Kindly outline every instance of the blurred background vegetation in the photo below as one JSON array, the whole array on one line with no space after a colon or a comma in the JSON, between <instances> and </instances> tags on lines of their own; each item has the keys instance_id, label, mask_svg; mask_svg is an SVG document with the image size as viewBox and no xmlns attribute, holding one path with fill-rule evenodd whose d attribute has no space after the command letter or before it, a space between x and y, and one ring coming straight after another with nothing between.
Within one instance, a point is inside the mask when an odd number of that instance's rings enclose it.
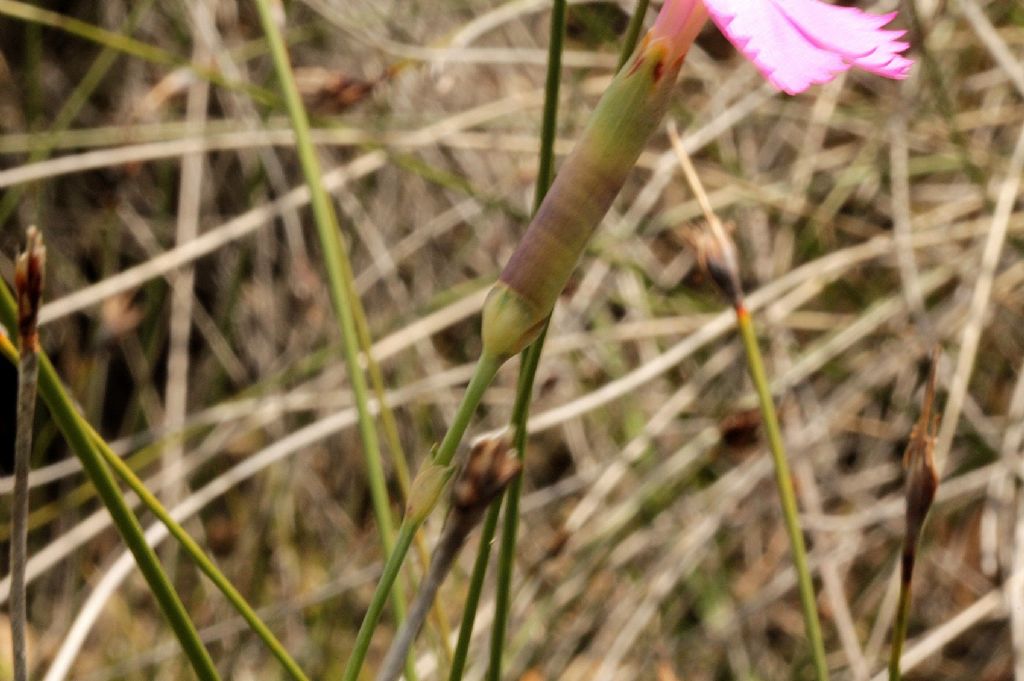
<instances>
[{"instance_id":1,"label":"blurred background vegetation","mask_svg":"<svg viewBox=\"0 0 1024 681\"><path fill-rule=\"evenodd\" d=\"M687 60L671 109L719 215L734 223L751 303L762 331L798 486L834 678L864 681L884 669L902 530L901 455L917 412L928 350L941 342L940 391L945 421L937 452L944 476L918 563L908 679L1024 679L1024 380L1024 205L1021 201L1024 119L1024 5L1015 0L906 0L856 4L875 10L899 9L918 66L902 84L854 72L792 99L776 93L710 24ZM250 3L53 2L45 10L106 30L97 37L14 17L8 1L0 3L0 270L7 283L27 225L41 226L50 252L42 341L86 415L171 507L246 461L260 463L186 523L313 678L334 677L346 658L380 569L380 551L346 377L300 171L255 10ZM530 679L798 679L808 663L792 565L732 316L696 268L679 230L700 215L663 133L654 138L556 308L533 411L506 677ZM405 446L414 469L444 431L479 348L478 307L526 224L535 176L549 6L544 0L295 0L285 3L286 34ZM33 661L41 675L96 582L123 550L52 422L39 408L30 543L40 569L28 589ZM106 602L72 671L79 680L187 678L190 673L140 578L134 574ZM610 76L633 2L572 2L556 151L564 156ZM281 679L276 662L169 543L160 553L226 679ZM474 434L507 424L517 374L513 361L489 393ZM9 476L17 373L0 365L0 468ZM441 593L449 621L458 622L475 545L475 538ZM424 679L447 667L433 628L416 647ZM468 678L479 678L486 663L486 633L477 633ZM489 580L477 627L488 632L492 607ZM387 626L374 641L376 661L392 631ZM437 513L426 528L436 538L443 518Z\"/></svg>"}]
</instances>

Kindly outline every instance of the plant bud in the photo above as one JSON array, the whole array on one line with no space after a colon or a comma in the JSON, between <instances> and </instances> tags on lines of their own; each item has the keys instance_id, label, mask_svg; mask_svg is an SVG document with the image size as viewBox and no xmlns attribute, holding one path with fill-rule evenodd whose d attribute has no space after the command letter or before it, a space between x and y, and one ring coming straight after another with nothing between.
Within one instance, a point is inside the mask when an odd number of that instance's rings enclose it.
<instances>
[{"instance_id":1,"label":"plant bud","mask_svg":"<svg viewBox=\"0 0 1024 681\"><path fill-rule=\"evenodd\" d=\"M929 377L924 398L922 412L912 431L909 442L904 454L903 465L907 472L906 483L906 517L907 535L906 548L915 546L923 525L934 499L938 485L938 472L934 458L934 448L939 422L938 415L932 416L932 412L935 395L937 369L939 352L937 347L933 354Z\"/></svg>"},{"instance_id":2,"label":"plant bud","mask_svg":"<svg viewBox=\"0 0 1024 681\"><path fill-rule=\"evenodd\" d=\"M735 245L722 225L716 222L700 228L690 229L683 234L694 250L699 265L708 275L723 294L734 306L741 305L743 298L743 294Z\"/></svg>"},{"instance_id":3,"label":"plant bud","mask_svg":"<svg viewBox=\"0 0 1024 681\"><path fill-rule=\"evenodd\" d=\"M43 275L45 264L45 248L42 244L42 237L35 226L28 228L26 250L19 255L16 261L14 281L18 307L19 342L23 351L38 352L38 338L37 323L43 284Z\"/></svg>"},{"instance_id":4,"label":"plant bud","mask_svg":"<svg viewBox=\"0 0 1024 681\"><path fill-rule=\"evenodd\" d=\"M406 516L410 521L418 524L424 522L436 505L454 469L451 465L441 465L428 460L420 469L412 483L406 508Z\"/></svg>"}]
</instances>

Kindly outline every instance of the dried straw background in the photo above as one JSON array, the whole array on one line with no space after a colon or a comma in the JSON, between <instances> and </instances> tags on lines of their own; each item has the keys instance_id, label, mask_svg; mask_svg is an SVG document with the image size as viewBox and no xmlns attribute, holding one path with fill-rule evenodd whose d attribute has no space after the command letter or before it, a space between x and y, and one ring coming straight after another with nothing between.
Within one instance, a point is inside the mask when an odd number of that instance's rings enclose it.
<instances>
[{"instance_id":1,"label":"dried straw background","mask_svg":"<svg viewBox=\"0 0 1024 681\"><path fill-rule=\"evenodd\" d=\"M810 544L834 679L875 680L885 664L902 522L900 454L918 410L924 358L934 341L945 348L940 371L942 487L926 533L907 654L912 679L1024 680L1024 256L1024 6L1013 0L905 0L899 23L913 30L915 73L903 84L855 73L793 99L776 94L712 27L689 56L672 110L719 214L735 223L748 287L777 389ZM368 600L380 561L350 397L287 122L280 111L237 88L210 87L180 68L119 56L64 134L47 133L102 48L66 34L0 17L0 188L25 190L0 232L0 272L8 280L25 225L40 224L51 255L43 340L86 413L123 452L148 451L142 471L170 504L198 495L205 506L188 524L315 679L338 673ZM806 660L794 576L733 321L680 242L677 230L700 214L662 134L657 135L598 235L555 314L534 405L507 678L541 679L785 679ZM479 345L476 311L525 224L535 171L549 5L543 0L297 0L287 4L289 36L389 388L413 466L444 431ZM32 507L49 512L29 538L39 572L29 589L35 660L44 669L85 601L123 551L52 427L43 426ZM233 81L276 87L251 5L226 1L151 5L130 34L186 60L213 63ZM81 680L186 678L187 672L141 581L135 575L105 600L72 674ZM564 155L610 75L626 4L573 4L557 150ZM173 547L161 553L228 679L279 679L278 668ZM120 32L135 3L69 1L57 11ZM504 426L515 386L515 363L503 370L474 431ZM449 617L457 623L474 544L442 592ZM492 607L487 591L468 679L481 678ZM435 678L437 640L427 633L418 648L424 678ZM3 367L3 400L13 405L14 377ZM29 159L41 139L54 147L51 160ZM392 630L383 628L374 644L377 660Z\"/></svg>"}]
</instances>

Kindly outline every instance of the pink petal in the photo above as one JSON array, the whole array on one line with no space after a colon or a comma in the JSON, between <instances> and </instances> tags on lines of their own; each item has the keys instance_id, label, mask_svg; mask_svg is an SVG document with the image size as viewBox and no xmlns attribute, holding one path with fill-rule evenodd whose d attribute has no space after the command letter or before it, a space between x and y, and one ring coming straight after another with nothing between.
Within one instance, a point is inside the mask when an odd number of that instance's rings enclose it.
<instances>
[{"instance_id":1,"label":"pink petal","mask_svg":"<svg viewBox=\"0 0 1024 681\"><path fill-rule=\"evenodd\" d=\"M696 0L665 0L653 26L655 36L669 36L680 33L684 28L692 13L700 4Z\"/></svg>"},{"instance_id":2,"label":"pink petal","mask_svg":"<svg viewBox=\"0 0 1024 681\"><path fill-rule=\"evenodd\" d=\"M772 0L704 0L712 19L728 39L761 70L767 79L780 89L790 94L800 93L812 84L828 82L838 73L850 67L842 58L810 43L783 13L779 11Z\"/></svg>"},{"instance_id":3,"label":"pink petal","mask_svg":"<svg viewBox=\"0 0 1024 681\"><path fill-rule=\"evenodd\" d=\"M900 55L910 44L899 40L905 32L880 29L895 18L896 12L881 15L866 13L856 8L828 5L816 0L770 0L803 33L808 40L819 47L836 53L860 68L874 73L891 77L900 72L904 78L911 62Z\"/></svg>"},{"instance_id":4,"label":"pink petal","mask_svg":"<svg viewBox=\"0 0 1024 681\"><path fill-rule=\"evenodd\" d=\"M729 40L749 58L776 87L790 94L802 92L813 84L828 82L837 74L854 66L891 78L906 78L912 62L899 54L909 46L899 39L903 32L881 30L896 14L875 15L853 8L828 5L818 0L703 0L711 17Z\"/></svg>"},{"instance_id":5,"label":"pink petal","mask_svg":"<svg viewBox=\"0 0 1024 681\"><path fill-rule=\"evenodd\" d=\"M665 0L650 33L651 38L656 41L663 40L670 46L670 59L674 60L688 51L701 28L706 23L708 16L704 4L699 0Z\"/></svg>"}]
</instances>

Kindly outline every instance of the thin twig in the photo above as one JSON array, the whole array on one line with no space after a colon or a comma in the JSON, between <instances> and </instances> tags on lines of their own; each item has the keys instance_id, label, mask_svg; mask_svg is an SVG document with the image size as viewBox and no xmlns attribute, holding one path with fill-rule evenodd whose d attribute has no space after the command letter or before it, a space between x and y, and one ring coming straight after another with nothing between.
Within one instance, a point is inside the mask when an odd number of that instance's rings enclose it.
<instances>
[{"instance_id":1,"label":"thin twig","mask_svg":"<svg viewBox=\"0 0 1024 681\"><path fill-rule=\"evenodd\" d=\"M454 418L442 441L413 481L405 515L399 528L394 550L389 555L369 606L361 624L342 678L346 681L355 681L359 676L385 603L416 533L436 504L450 475L452 460L484 393L496 375L500 362L495 358L483 354L478 361Z\"/></svg>"},{"instance_id":2,"label":"thin twig","mask_svg":"<svg viewBox=\"0 0 1024 681\"><path fill-rule=\"evenodd\" d=\"M396 681L411 647L441 586L472 529L476 526L492 502L500 497L510 480L520 472L522 466L504 438L482 440L474 445L465 468L453 488L452 510L441 538L433 554L428 572L421 584L420 589L407 617L395 637L377 675L377 681Z\"/></svg>"},{"instance_id":3,"label":"thin twig","mask_svg":"<svg viewBox=\"0 0 1024 681\"><path fill-rule=\"evenodd\" d=\"M195 267L186 267L178 271L173 279L169 325L167 371L164 396L164 425L169 429L181 429L187 416L188 398L188 386L195 278ZM178 246L187 243L198 236L203 193L202 189L205 159L202 154L193 152L182 156L179 187L175 241ZM186 120L190 131L201 130L206 119L210 90L209 82L198 80L188 88ZM183 454L183 443L173 441L163 454L163 467L180 478ZM185 495L185 481L183 480L168 490L166 502L173 505ZM197 64L205 61L211 50L201 38L197 38L193 56ZM199 1L192 8L193 15L207 14L211 11L208 4Z\"/></svg>"},{"instance_id":4,"label":"thin twig","mask_svg":"<svg viewBox=\"0 0 1024 681\"><path fill-rule=\"evenodd\" d=\"M28 681L27 647L27 614L25 577L27 558L27 528L29 501L28 482L32 444L34 414L38 381L38 358L39 342L37 325L45 266L45 251L40 234L34 226L28 229L26 250L17 258L15 284L18 306L18 329L20 349L15 454L15 462L11 544L10 548L11 576L10 609L14 681Z\"/></svg>"},{"instance_id":5,"label":"thin twig","mask_svg":"<svg viewBox=\"0 0 1024 681\"><path fill-rule=\"evenodd\" d=\"M714 212L675 127L671 120L668 127L670 139L692 189L705 214L710 233L697 231L691 234L701 264L734 307L737 323L747 356L749 372L757 394L764 426L773 460L783 517L790 542L804 617L806 633L818 681L825 681L829 678L822 633L816 603L816 598L798 513L798 507L786 453L769 383L750 314L745 302L734 245Z\"/></svg>"}]
</instances>

